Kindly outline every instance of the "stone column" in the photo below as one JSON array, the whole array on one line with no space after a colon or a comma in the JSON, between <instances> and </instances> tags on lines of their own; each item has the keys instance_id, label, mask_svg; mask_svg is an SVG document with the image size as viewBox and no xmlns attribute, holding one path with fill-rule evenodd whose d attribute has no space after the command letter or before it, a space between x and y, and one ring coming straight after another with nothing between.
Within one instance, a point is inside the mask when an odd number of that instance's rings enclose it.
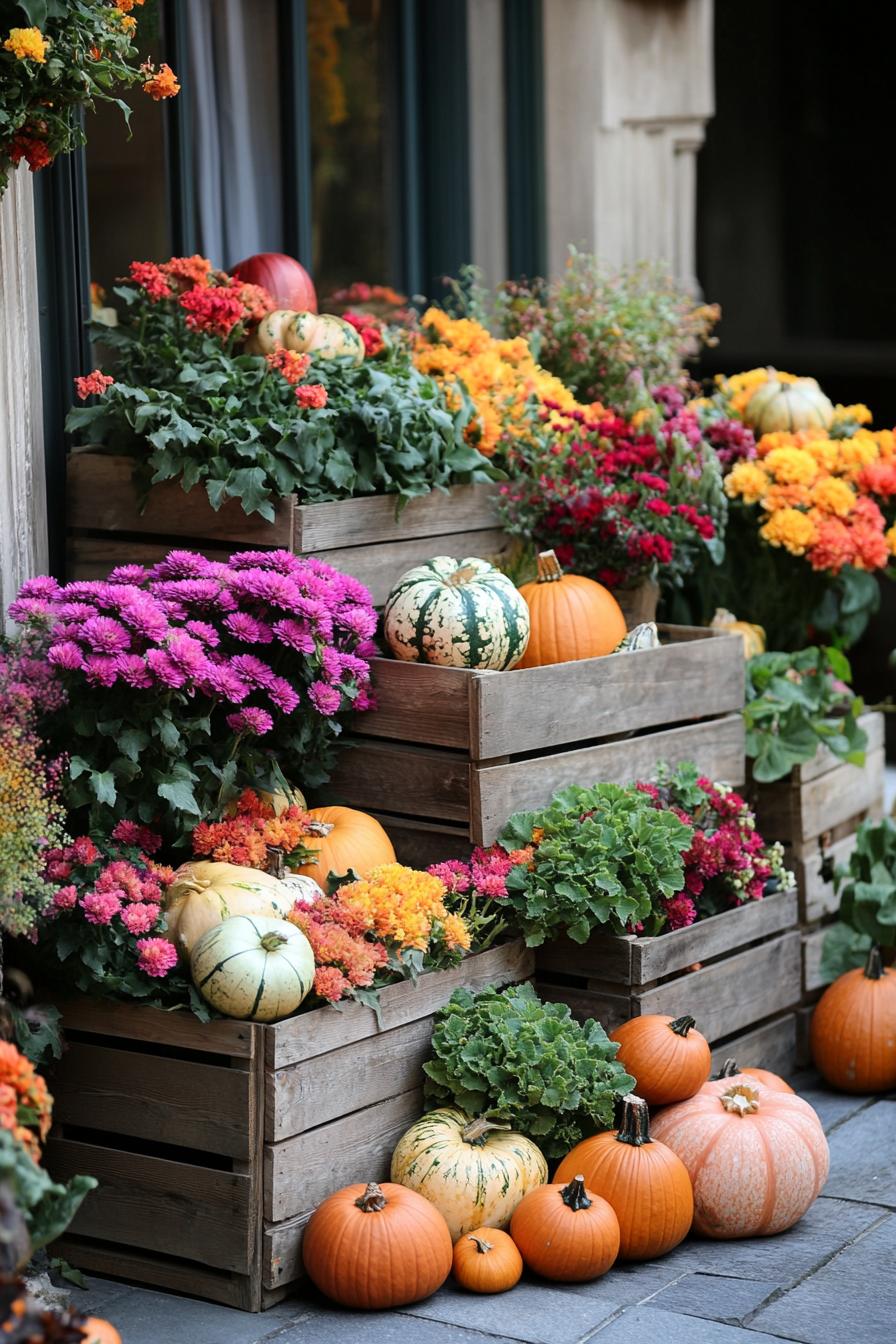
<instances>
[{"instance_id":1,"label":"stone column","mask_svg":"<svg viewBox=\"0 0 896 1344\"><path fill-rule=\"evenodd\" d=\"M12 175L8 189L0 201L0 626L7 606L24 580L47 567L47 529L44 463L41 368L32 176L23 165Z\"/></svg>"},{"instance_id":2,"label":"stone column","mask_svg":"<svg viewBox=\"0 0 896 1344\"><path fill-rule=\"evenodd\" d=\"M545 7L545 61L549 263L553 274L562 268L569 243L582 247L617 265L646 258L667 260L682 281L696 287L696 155L713 108L712 24L713 0L551 0Z\"/></svg>"}]
</instances>

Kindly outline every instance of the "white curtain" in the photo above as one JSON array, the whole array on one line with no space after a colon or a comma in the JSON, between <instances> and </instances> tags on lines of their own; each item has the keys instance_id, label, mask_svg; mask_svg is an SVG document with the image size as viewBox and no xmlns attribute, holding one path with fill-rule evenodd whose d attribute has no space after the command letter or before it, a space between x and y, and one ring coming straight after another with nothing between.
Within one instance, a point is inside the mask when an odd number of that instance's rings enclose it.
<instances>
[{"instance_id":1,"label":"white curtain","mask_svg":"<svg viewBox=\"0 0 896 1344\"><path fill-rule=\"evenodd\" d=\"M276 0L186 0L188 49L183 82L190 91L199 252L226 269L248 256L261 251L283 251L277 10Z\"/></svg>"}]
</instances>

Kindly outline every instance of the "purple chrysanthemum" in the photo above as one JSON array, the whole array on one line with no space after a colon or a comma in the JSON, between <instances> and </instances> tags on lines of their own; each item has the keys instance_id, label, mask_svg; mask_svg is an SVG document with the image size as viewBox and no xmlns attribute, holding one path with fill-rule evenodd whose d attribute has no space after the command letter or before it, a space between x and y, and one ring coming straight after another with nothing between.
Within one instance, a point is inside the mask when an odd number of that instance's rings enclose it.
<instances>
[{"instance_id":1,"label":"purple chrysanthemum","mask_svg":"<svg viewBox=\"0 0 896 1344\"><path fill-rule=\"evenodd\" d=\"M241 734L246 733L258 736L268 733L273 728L273 720L271 715L263 709L254 707L246 707L227 716L226 721L234 733Z\"/></svg>"},{"instance_id":2,"label":"purple chrysanthemum","mask_svg":"<svg viewBox=\"0 0 896 1344\"><path fill-rule=\"evenodd\" d=\"M112 654L127 652L131 646L131 638L128 632L120 622L108 616L94 616L86 619L81 629L81 637L94 652Z\"/></svg>"},{"instance_id":3,"label":"purple chrysanthemum","mask_svg":"<svg viewBox=\"0 0 896 1344\"><path fill-rule=\"evenodd\" d=\"M310 686L308 692L309 699L319 713L324 716L330 717L336 714L340 707L342 698L340 692L335 688L320 681L315 681Z\"/></svg>"}]
</instances>

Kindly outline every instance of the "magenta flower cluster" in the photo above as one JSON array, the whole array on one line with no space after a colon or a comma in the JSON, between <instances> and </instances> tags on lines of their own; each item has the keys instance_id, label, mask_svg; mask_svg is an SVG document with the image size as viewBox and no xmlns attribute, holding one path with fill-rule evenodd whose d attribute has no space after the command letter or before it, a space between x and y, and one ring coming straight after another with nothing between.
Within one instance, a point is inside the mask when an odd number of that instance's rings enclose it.
<instances>
[{"instance_id":1,"label":"magenta flower cluster","mask_svg":"<svg viewBox=\"0 0 896 1344\"><path fill-rule=\"evenodd\" d=\"M430 866L427 871L442 881L448 894L461 897L501 900L507 897L506 877L520 858L511 855L497 844L488 849L477 847L473 851L469 862L451 860Z\"/></svg>"}]
</instances>

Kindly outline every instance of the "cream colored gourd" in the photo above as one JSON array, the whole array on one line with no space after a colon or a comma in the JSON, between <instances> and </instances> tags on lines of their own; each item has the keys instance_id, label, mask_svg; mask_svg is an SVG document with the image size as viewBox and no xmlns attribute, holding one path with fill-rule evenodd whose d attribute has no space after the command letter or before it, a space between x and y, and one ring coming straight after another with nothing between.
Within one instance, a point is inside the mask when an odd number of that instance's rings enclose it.
<instances>
[{"instance_id":1,"label":"cream colored gourd","mask_svg":"<svg viewBox=\"0 0 896 1344\"><path fill-rule=\"evenodd\" d=\"M743 413L744 420L753 429L757 439L767 433L778 431L794 432L805 429L827 430L832 423L834 412L833 405L814 378L806 377L787 380L780 379L775 370L769 370L769 379L759 386L750 398Z\"/></svg>"},{"instance_id":2,"label":"cream colored gourd","mask_svg":"<svg viewBox=\"0 0 896 1344\"><path fill-rule=\"evenodd\" d=\"M284 882L262 871L229 864L207 861L192 861L179 866L165 895L163 909L167 926L165 935L183 957L188 958L203 935L230 917L238 915L251 915L286 918L296 901L296 893Z\"/></svg>"},{"instance_id":3,"label":"cream colored gourd","mask_svg":"<svg viewBox=\"0 0 896 1344\"><path fill-rule=\"evenodd\" d=\"M197 989L211 1006L228 1017L264 1022L279 1020L295 1012L313 987L315 968L313 952L305 935L294 925L279 919L240 915L226 920L205 934L194 947L190 962L191 976Z\"/></svg>"},{"instance_id":4,"label":"cream colored gourd","mask_svg":"<svg viewBox=\"0 0 896 1344\"><path fill-rule=\"evenodd\" d=\"M472 1119L457 1107L445 1107L425 1114L401 1137L392 1157L391 1180L416 1191L432 1203L446 1219L453 1242L467 1232L483 1227L506 1228L522 1197L547 1180L547 1163L542 1153L530 1139L484 1119Z\"/></svg>"},{"instance_id":5,"label":"cream colored gourd","mask_svg":"<svg viewBox=\"0 0 896 1344\"><path fill-rule=\"evenodd\" d=\"M266 315L260 322L254 334L259 352L265 354L271 353L285 345L285 332L287 324L291 322L295 315L292 310L278 309Z\"/></svg>"},{"instance_id":6,"label":"cream colored gourd","mask_svg":"<svg viewBox=\"0 0 896 1344\"><path fill-rule=\"evenodd\" d=\"M342 318L331 314L316 314L309 312L297 312L284 327L284 341L288 349L301 353L313 354L325 359L347 356L351 357L356 365L363 362L365 351L363 341L358 331Z\"/></svg>"}]
</instances>

